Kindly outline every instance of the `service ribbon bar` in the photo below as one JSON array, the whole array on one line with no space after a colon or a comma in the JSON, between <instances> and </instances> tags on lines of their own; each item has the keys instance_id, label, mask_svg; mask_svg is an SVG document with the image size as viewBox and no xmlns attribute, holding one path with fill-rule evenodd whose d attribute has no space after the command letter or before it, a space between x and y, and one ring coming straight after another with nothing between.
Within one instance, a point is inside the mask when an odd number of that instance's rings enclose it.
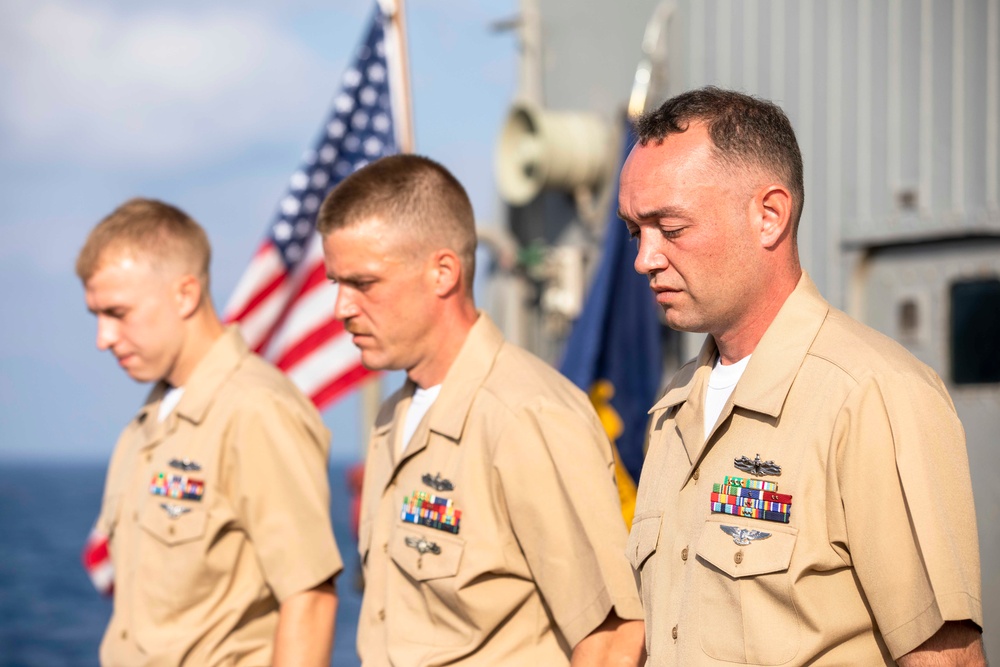
<instances>
[{"instance_id":1,"label":"service ribbon bar","mask_svg":"<svg viewBox=\"0 0 1000 667\"><path fill-rule=\"evenodd\" d=\"M721 513L729 515L784 523L788 523L790 518L790 512L778 512L755 508L717 502L711 502L711 511L714 513Z\"/></svg>"},{"instance_id":2,"label":"service ribbon bar","mask_svg":"<svg viewBox=\"0 0 1000 667\"><path fill-rule=\"evenodd\" d=\"M401 512L401 520L408 523L425 526L455 534L459 533L461 510L454 509L453 500L422 491L414 491L410 496L404 497Z\"/></svg>"},{"instance_id":3,"label":"service ribbon bar","mask_svg":"<svg viewBox=\"0 0 1000 667\"><path fill-rule=\"evenodd\" d=\"M150 494L163 496L175 499L182 499L200 501L204 493L204 481L181 475L168 475L161 472L153 476L150 486Z\"/></svg>"},{"instance_id":4,"label":"service ribbon bar","mask_svg":"<svg viewBox=\"0 0 1000 667\"><path fill-rule=\"evenodd\" d=\"M752 498L729 495L713 492L710 500L714 503L719 503L737 506L756 508L774 512L787 513L790 511L791 505L787 503L782 503L758 500Z\"/></svg>"},{"instance_id":5,"label":"service ribbon bar","mask_svg":"<svg viewBox=\"0 0 1000 667\"><path fill-rule=\"evenodd\" d=\"M718 484L713 484L713 492L722 494L772 502L792 504L792 495L788 494L781 494L773 492L730 485Z\"/></svg>"},{"instance_id":6,"label":"service ribbon bar","mask_svg":"<svg viewBox=\"0 0 1000 667\"><path fill-rule=\"evenodd\" d=\"M740 487L773 492L778 488L777 483L765 481L757 479L751 479L729 476L724 477L723 485Z\"/></svg>"}]
</instances>

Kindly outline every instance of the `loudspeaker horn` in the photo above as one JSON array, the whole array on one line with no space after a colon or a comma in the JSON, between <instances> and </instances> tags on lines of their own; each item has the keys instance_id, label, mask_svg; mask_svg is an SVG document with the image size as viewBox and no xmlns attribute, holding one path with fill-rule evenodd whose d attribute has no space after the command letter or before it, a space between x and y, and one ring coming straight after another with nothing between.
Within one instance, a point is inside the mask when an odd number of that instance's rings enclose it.
<instances>
[{"instance_id":1,"label":"loudspeaker horn","mask_svg":"<svg viewBox=\"0 0 1000 667\"><path fill-rule=\"evenodd\" d=\"M536 198L543 189L574 191L581 187L596 189L603 183L613 165L610 157L612 133L608 124L595 114L541 110L529 104L517 104L512 107L504 124L498 143L496 166L497 187L503 200L512 206L522 206Z\"/></svg>"}]
</instances>

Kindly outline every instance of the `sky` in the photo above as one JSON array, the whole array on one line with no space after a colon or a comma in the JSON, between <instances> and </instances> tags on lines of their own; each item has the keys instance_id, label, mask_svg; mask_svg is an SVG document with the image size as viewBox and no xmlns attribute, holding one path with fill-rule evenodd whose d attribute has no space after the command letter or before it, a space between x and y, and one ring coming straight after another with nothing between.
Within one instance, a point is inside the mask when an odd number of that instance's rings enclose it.
<instances>
[{"instance_id":1,"label":"sky","mask_svg":"<svg viewBox=\"0 0 1000 667\"><path fill-rule=\"evenodd\" d=\"M95 326L72 268L76 254L92 226L130 196L154 197L180 206L205 227L213 243L212 296L221 309L260 241L303 151L313 142L374 7L374 0L236 0L152 2L132 0L0 0L0 296L0 460L82 461L107 459L121 429L140 406L149 387L135 384L118 367L110 353L95 349ZM443 163L466 184L480 225L495 224L501 212L493 184L493 145L516 88L517 44L512 33L493 34L489 24L517 13L517 0L412 0L406 5L416 150ZM333 434L332 459L357 458L362 446L359 399L352 395L323 414ZM384 384L399 384L398 373Z\"/></svg>"}]
</instances>

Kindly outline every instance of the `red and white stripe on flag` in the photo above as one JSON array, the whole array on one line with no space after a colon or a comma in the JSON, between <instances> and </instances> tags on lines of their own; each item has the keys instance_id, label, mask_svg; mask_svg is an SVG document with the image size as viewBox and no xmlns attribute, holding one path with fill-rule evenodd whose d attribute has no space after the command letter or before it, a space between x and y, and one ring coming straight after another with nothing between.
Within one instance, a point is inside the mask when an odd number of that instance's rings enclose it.
<instances>
[{"instance_id":1,"label":"red and white stripe on flag","mask_svg":"<svg viewBox=\"0 0 1000 667\"><path fill-rule=\"evenodd\" d=\"M84 546L81 556L83 565L97 591L103 595L108 596L112 595L114 584L114 570L108 546L108 537L94 528L90 534Z\"/></svg>"},{"instance_id":2,"label":"red and white stripe on flag","mask_svg":"<svg viewBox=\"0 0 1000 667\"><path fill-rule=\"evenodd\" d=\"M347 176L372 161L398 151L397 133L403 120L395 122L402 97L395 40L385 38L395 29L389 16L377 7L368 33L342 79L340 91L313 147L304 155L262 243L240 281L225 310L225 321L238 323L247 345L283 370L322 409L359 382L369 372L361 365L360 355L340 323L333 318L336 289L325 277L321 241L316 231L316 214L325 195Z\"/></svg>"},{"instance_id":3,"label":"red and white stripe on flag","mask_svg":"<svg viewBox=\"0 0 1000 667\"><path fill-rule=\"evenodd\" d=\"M286 272L278 249L268 241L261 246L232 299L227 320L238 322L243 336L249 347L284 371L303 392L320 408L325 407L364 378L370 372L361 365L360 354L340 322L333 318L337 287L326 279L320 238L317 233L307 242L305 258L291 272Z\"/></svg>"}]
</instances>

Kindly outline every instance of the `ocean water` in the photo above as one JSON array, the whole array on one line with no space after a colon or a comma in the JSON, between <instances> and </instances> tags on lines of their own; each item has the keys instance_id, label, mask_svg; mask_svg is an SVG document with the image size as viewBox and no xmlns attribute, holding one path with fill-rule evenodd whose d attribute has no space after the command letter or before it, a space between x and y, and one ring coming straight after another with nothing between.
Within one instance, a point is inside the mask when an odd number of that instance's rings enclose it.
<instances>
[{"instance_id":1,"label":"ocean water","mask_svg":"<svg viewBox=\"0 0 1000 667\"><path fill-rule=\"evenodd\" d=\"M80 551L99 508L105 470L103 464L71 464L0 463L0 662L0 667L81 667L98 666L98 647L112 608L110 601L97 595L80 563ZM354 586L358 567L355 547L349 531L349 498L345 479L346 465L332 465L330 472L332 517L336 539L345 563L345 570L338 579L339 604L336 641L331 666L354 667L358 665L354 644L361 596Z\"/></svg>"}]
</instances>

